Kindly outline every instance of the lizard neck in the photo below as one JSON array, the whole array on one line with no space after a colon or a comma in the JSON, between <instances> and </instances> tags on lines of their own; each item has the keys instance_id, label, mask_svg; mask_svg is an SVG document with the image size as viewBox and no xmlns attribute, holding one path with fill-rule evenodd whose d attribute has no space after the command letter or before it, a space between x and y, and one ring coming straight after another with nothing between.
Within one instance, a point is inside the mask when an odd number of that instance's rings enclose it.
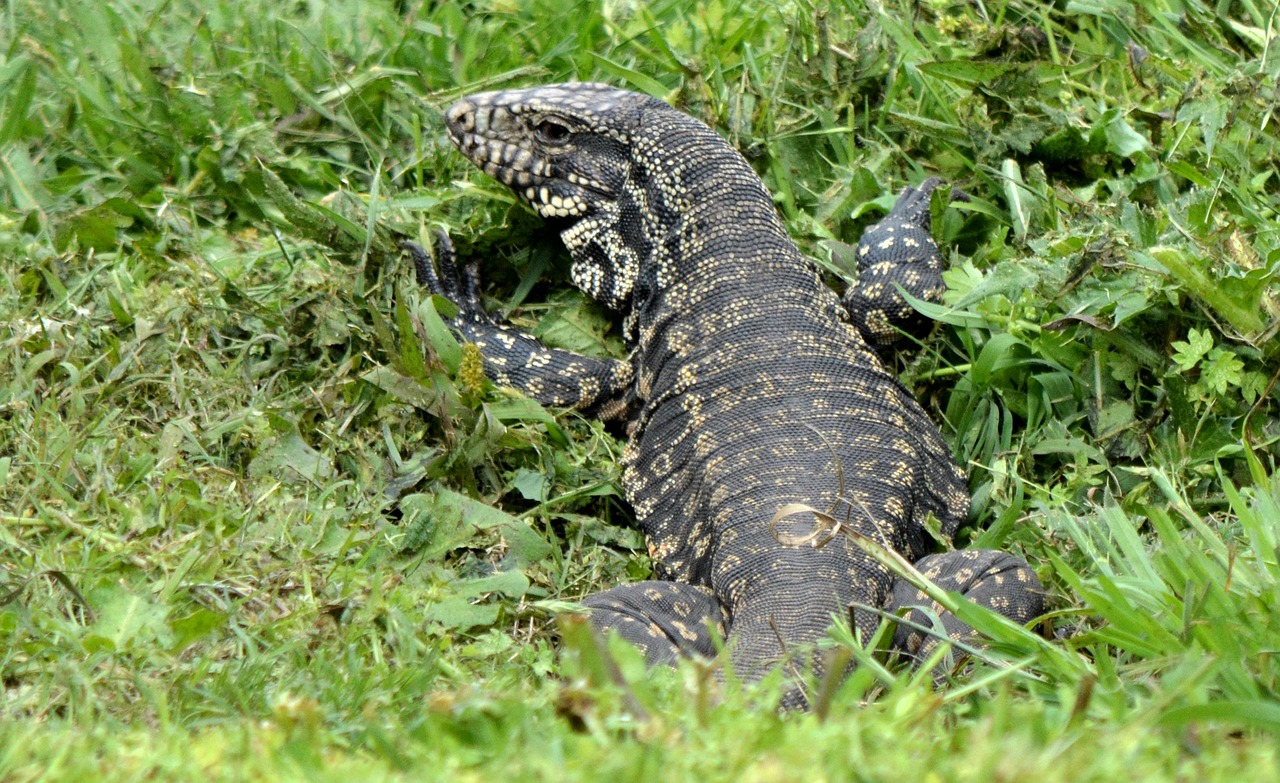
<instances>
[{"instance_id":1,"label":"lizard neck","mask_svg":"<svg viewBox=\"0 0 1280 783\"><path fill-rule=\"evenodd\" d=\"M621 235L630 238L625 253L634 260L634 283L623 309L627 313L626 336L634 344L643 326L653 323L665 306L683 307L691 289L699 296L756 296L780 286L808 292L820 283L811 264L804 259L790 238L762 182L740 154L704 124L662 105L653 111L664 116L642 124L631 145L631 166L615 222Z\"/></svg>"}]
</instances>

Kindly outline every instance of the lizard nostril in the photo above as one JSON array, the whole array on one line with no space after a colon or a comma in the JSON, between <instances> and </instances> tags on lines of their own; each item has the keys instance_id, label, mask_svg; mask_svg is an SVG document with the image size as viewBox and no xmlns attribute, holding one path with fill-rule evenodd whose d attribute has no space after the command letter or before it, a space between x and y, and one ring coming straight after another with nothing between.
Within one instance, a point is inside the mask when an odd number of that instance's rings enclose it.
<instances>
[{"instance_id":1,"label":"lizard nostril","mask_svg":"<svg viewBox=\"0 0 1280 783\"><path fill-rule=\"evenodd\" d=\"M450 107L446 113L446 122L451 133L455 135L472 131L475 127L475 106L471 101L463 100L457 102Z\"/></svg>"}]
</instances>

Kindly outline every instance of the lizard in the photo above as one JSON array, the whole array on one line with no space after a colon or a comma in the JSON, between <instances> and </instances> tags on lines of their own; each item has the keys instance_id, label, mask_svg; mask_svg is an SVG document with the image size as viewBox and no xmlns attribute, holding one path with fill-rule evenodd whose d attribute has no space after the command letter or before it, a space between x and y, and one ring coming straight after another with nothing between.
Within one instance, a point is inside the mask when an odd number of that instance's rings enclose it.
<instances>
[{"instance_id":1,"label":"lizard","mask_svg":"<svg viewBox=\"0 0 1280 783\"><path fill-rule=\"evenodd\" d=\"M936 584L1026 625L1043 612L1042 588L1027 561L1007 552L976 549L929 554L924 524L930 514L950 536L967 517L970 502L965 474L952 458L937 426L876 355L899 331L919 324L894 283L924 300L937 301L943 291L940 254L930 232L929 198L937 180L907 189L887 217L866 231L858 249L860 276L841 300L790 237L764 184L741 154L705 124L654 97L587 81L480 93L458 100L444 113L448 137L468 160L512 190L558 229L572 259L571 279L584 293L621 314L628 359L593 358L550 347L488 316L481 305L477 265L460 268L447 234L438 233L435 256L408 242L420 283L459 305L452 325L461 338L479 347L488 377L548 405L573 408L598 418L630 420L622 463L624 492L647 539L654 579L612 587L582 599L593 627L637 645L650 665L673 665L680 657L715 656L722 645L737 676L753 681L799 650L813 650L836 618L845 618L868 640L885 613L907 613L891 644L921 662L943 637L975 643L977 633L830 526L822 536L824 518L894 551ZM789 686L784 706L806 705L800 686ZM925 635L909 627L937 620L941 631ZM809 666L823 666L812 651Z\"/></svg>"}]
</instances>

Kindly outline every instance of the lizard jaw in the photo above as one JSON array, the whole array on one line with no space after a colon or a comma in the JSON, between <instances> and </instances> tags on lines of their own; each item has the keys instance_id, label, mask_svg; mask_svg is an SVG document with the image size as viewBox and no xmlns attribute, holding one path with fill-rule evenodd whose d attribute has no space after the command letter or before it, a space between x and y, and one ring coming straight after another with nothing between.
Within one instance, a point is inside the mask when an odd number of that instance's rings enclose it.
<instances>
[{"instance_id":1,"label":"lizard jaw","mask_svg":"<svg viewBox=\"0 0 1280 783\"><path fill-rule=\"evenodd\" d=\"M545 218L582 218L601 210L616 200L616 181L622 172L608 168L608 161L627 161L628 129L600 126L597 113L601 105L609 106L619 101L634 102L641 97L601 84L582 83L480 93L459 100L445 112L445 124L452 143L482 171L507 185ZM601 143L615 148L601 155Z\"/></svg>"},{"instance_id":2,"label":"lizard jaw","mask_svg":"<svg viewBox=\"0 0 1280 783\"><path fill-rule=\"evenodd\" d=\"M573 173L558 174L552 156L531 143L530 118L523 112L510 107L474 100L491 94L482 94L456 102L446 113L446 124L450 139L460 152L487 174L508 186L524 199L544 218L573 218L586 216L591 210L591 204L607 196L608 190L604 183Z\"/></svg>"}]
</instances>

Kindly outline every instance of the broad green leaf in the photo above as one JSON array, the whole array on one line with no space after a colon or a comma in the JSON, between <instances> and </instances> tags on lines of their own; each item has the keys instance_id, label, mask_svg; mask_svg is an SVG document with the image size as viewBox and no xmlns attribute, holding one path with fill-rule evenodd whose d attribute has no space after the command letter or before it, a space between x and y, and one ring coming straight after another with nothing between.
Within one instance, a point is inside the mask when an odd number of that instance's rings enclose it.
<instances>
[{"instance_id":1,"label":"broad green leaf","mask_svg":"<svg viewBox=\"0 0 1280 783\"><path fill-rule=\"evenodd\" d=\"M86 648L93 649L103 647L111 651L126 652L158 645L166 649L172 646L174 639L173 633L166 621L167 609L142 596L117 587L109 587L93 591L90 595L90 602L96 607L97 617L83 641Z\"/></svg>"},{"instance_id":2,"label":"broad green leaf","mask_svg":"<svg viewBox=\"0 0 1280 783\"><path fill-rule=\"evenodd\" d=\"M538 502L546 502L550 483L546 475L539 472L521 468L516 473L512 479L512 486L527 500Z\"/></svg>"},{"instance_id":3,"label":"broad green leaf","mask_svg":"<svg viewBox=\"0 0 1280 783\"><path fill-rule=\"evenodd\" d=\"M1173 358L1178 367L1185 372L1195 367L1200 361L1213 347L1213 338L1208 330L1198 330L1193 328L1188 331L1188 341L1174 341L1171 346L1175 349Z\"/></svg>"},{"instance_id":4,"label":"broad green leaf","mask_svg":"<svg viewBox=\"0 0 1280 783\"><path fill-rule=\"evenodd\" d=\"M583 296L574 294L566 297L569 303L567 307L554 309L533 328L532 334L548 346L594 357L608 357L621 353L621 347L616 337L606 337L610 324L601 314L598 308Z\"/></svg>"},{"instance_id":5,"label":"broad green leaf","mask_svg":"<svg viewBox=\"0 0 1280 783\"><path fill-rule=\"evenodd\" d=\"M456 337L446 325L438 310L437 305L443 298L432 296L423 299L417 314L423 326L429 344L451 376L457 373L461 362L461 348ZM444 304L450 307L455 307L445 299Z\"/></svg>"},{"instance_id":6,"label":"broad green leaf","mask_svg":"<svg viewBox=\"0 0 1280 783\"><path fill-rule=\"evenodd\" d=\"M432 559L468 541L479 531L494 531L502 536L517 563L523 565L539 561L552 553L552 547L543 536L531 528L527 522L488 505L451 490L439 489L434 494L410 495L401 500L405 532L400 544L402 550L421 552L424 559Z\"/></svg>"},{"instance_id":7,"label":"broad green leaf","mask_svg":"<svg viewBox=\"0 0 1280 783\"><path fill-rule=\"evenodd\" d=\"M272 442L260 449L249 465L250 475L257 476L272 475L287 479L302 479L319 486L333 478L335 471L331 460L306 442L293 422L273 417L273 426L279 434Z\"/></svg>"},{"instance_id":8,"label":"broad green leaf","mask_svg":"<svg viewBox=\"0 0 1280 783\"><path fill-rule=\"evenodd\" d=\"M465 598L452 596L426 607L425 616L428 621L439 623L448 628L464 631L475 627L492 626L497 620L501 607L495 603L484 603L476 604Z\"/></svg>"},{"instance_id":9,"label":"broad green leaf","mask_svg":"<svg viewBox=\"0 0 1280 783\"><path fill-rule=\"evenodd\" d=\"M1106 126L1106 135L1109 151L1123 158L1127 158L1151 148L1151 144L1147 138L1134 129L1120 113L1116 112Z\"/></svg>"}]
</instances>

